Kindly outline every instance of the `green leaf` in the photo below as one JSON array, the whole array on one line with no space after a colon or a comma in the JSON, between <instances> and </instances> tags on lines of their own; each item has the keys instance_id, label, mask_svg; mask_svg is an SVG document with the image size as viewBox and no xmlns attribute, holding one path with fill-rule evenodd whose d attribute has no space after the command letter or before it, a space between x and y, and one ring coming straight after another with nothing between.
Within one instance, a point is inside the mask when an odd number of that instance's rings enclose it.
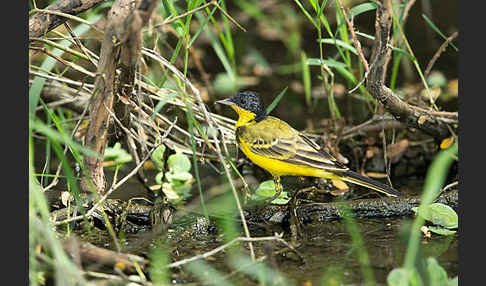
<instances>
[{"instance_id":1,"label":"green leaf","mask_svg":"<svg viewBox=\"0 0 486 286\"><path fill-rule=\"evenodd\" d=\"M334 67L335 68L339 67L343 68L347 68L346 64L343 63L335 60L322 60L318 58L308 58L307 60L307 64L310 65L320 66L323 63L330 67Z\"/></svg>"},{"instance_id":2,"label":"green leaf","mask_svg":"<svg viewBox=\"0 0 486 286\"><path fill-rule=\"evenodd\" d=\"M395 52L403 54L409 58L412 62L417 60L416 59L414 56L413 56L407 51L401 48L396 47L392 46L390 46L390 49Z\"/></svg>"},{"instance_id":3,"label":"green leaf","mask_svg":"<svg viewBox=\"0 0 486 286\"><path fill-rule=\"evenodd\" d=\"M162 192L166 195L167 199L172 200L179 200L180 198L180 197L177 193L172 187L169 183L163 183L162 186Z\"/></svg>"},{"instance_id":4,"label":"green leaf","mask_svg":"<svg viewBox=\"0 0 486 286\"><path fill-rule=\"evenodd\" d=\"M427 258L427 269L429 276L430 285L432 286L436 286L447 285L448 283L448 279L446 271L440 266L435 258L431 257Z\"/></svg>"},{"instance_id":5,"label":"green leaf","mask_svg":"<svg viewBox=\"0 0 486 286\"><path fill-rule=\"evenodd\" d=\"M316 65L320 66L323 63L327 65L328 67L335 68L338 73L339 73L345 78L350 81L354 83L358 82L354 75L349 71L347 65L341 62L331 59L325 60L321 60L317 58L310 58L306 61L308 65Z\"/></svg>"},{"instance_id":6,"label":"green leaf","mask_svg":"<svg viewBox=\"0 0 486 286\"><path fill-rule=\"evenodd\" d=\"M439 203L433 203L428 205L417 208L412 208L413 211L424 219L438 226L441 226L447 228L458 228L458 217L456 212L450 207L446 205Z\"/></svg>"},{"instance_id":7,"label":"green leaf","mask_svg":"<svg viewBox=\"0 0 486 286\"><path fill-rule=\"evenodd\" d=\"M162 185L163 181L162 183L164 173L162 172L158 172L155 177L155 180L156 184L161 185Z\"/></svg>"},{"instance_id":8,"label":"green leaf","mask_svg":"<svg viewBox=\"0 0 486 286\"><path fill-rule=\"evenodd\" d=\"M262 192L271 191L275 191L275 184L273 180L268 180L261 183L260 184L255 192ZM268 196L271 197L271 196L272 195ZM262 194L263 196L263 193Z\"/></svg>"},{"instance_id":9,"label":"green leaf","mask_svg":"<svg viewBox=\"0 0 486 286\"><path fill-rule=\"evenodd\" d=\"M371 40L375 40L375 37L373 36L362 32L356 31L355 34Z\"/></svg>"},{"instance_id":10,"label":"green leaf","mask_svg":"<svg viewBox=\"0 0 486 286\"><path fill-rule=\"evenodd\" d=\"M452 235L456 233L456 231L450 230L442 227L436 226L428 226L428 229L432 232L441 235L446 235L444 236L451 235Z\"/></svg>"},{"instance_id":11,"label":"green leaf","mask_svg":"<svg viewBox=\"0 0 486 286\"><path fill-rule=\"evenodd\" d=\"M426 80L429 87L443 87L447 85L447 79L443 73L439 72L432 72L427 78Z\"/></svg>"},{"instance_id":12,"label":"green leaf","mask_svg":"<svg viewBox=\"0 0 486 286\"><path fill-rule=\"evenodd\" d=\"M189 180L193 178L192 174L188 172L178 172L174 173L170 172L165 174L167 179L171 184L174 180L182 181L186 181Z\"/></svg>"},{"instance_id":13,"label":"green leaf","mask_svg":"<svg viewBox=\"0 0 486 286\"><path fill-rule=\"evenodd\" d=\"M254 199L257 200L262 200L266 199L271 198L276 194L276 189L275 184L273 180L268 180L261 183L255 192L255 195ZM274 204L286 204L290 199L287 192L282 191L278 197L271 202Z\"/></svg>"},{"instance_id":14,"label":"green leaf","mask_svg":"<svg viewBox=\"0 0 486 286\"><path fill-rule=\"evenodd\" d=\"M300 2L299 0L295 0L293 1L297 4L304 14L308 19L316 28L318 27L311 15L310 15L304 7Z\"/></svg>"},{"instance_id":15,"label":"green leaf","mask_svg":"<svg viewBox=\"0 0 486 286\"><path fill-rule=\"evenodd\" d=\"M105 149L104 156L104 161L115 161L116 164L119 165L130 162L132 159L132 157L126 150L122 148L120 143L116 142L113 147L108 147Z\"/></svg>"},{"instance_id":16,"label":"green leaf","mask_svg":"<svg viewBox=\"0 0 486 286\"><path fill-rule=\"evenodd\" d=\"M363 3L353 7L349 11L354 17L365 12L373 10L377 8L377 4L372 2L366 2L368 3Z\"/></svg>"},{"instance_id":17,"label":"green leaf","mask_svg":"<svg viewBox=\"0 0 486 286\"><path fill-rule=\"evenodd\" d=\"M287 192L283 192L279 195L280 196L276 198L271 202L272 204L283 205L287 204L290 200L291 198L289 197Z\"/></svg>"},{"instance_id":18,"label":"green leaf","mask_svg":"<svg viewBox=\"0 0 486 286\"><path fill-rule=\"evenodd\" d=\"M423 285L423 284L420 277L415 269L409 270L405 268L395 268L388 274L387 279L387 285L390 286L400 286L404 285L409 286L419 286Z\"/></svg>"},{"instance_id":19,"label":"green leaf","mask_svg":"<svg viewBox=\"0 0 486 286\"><path fill-rule=\"evenodd\" d=\"M191 196L191 190L192 184L185 184L179 185L181 184L175 184L177 185L172 185L172 187L176 193L180 195L181 197L181 199L185 199Z\"/></svg>"},{"instance_id":20,"label":"green leaf","mask_svg":"<svg viewBox=\"0 0 486 286\"><path fill-rule=\"evenodd\" d=\"M340 46L347 50L348 50L356 55L358 55L358 53L354 46L344 42L344 41L336 39L328 38L324 38L326 39L321 39L321 42L324 43L333 45Z\"/></svg>"},{"instance_id":21,"label":"green leaf","mask_svg":"<svg viewBox=\"0 0 486 286\"><path fill-rule=\"evenodd\" d=\"M177 154L173 154L169 156L167 162L168 166L172 173L185 172L189 172L191 168L191 163L188 157L182 153L180 152L175 153Z\"/></svg>"},{"instance_id":22,"label":"green leaf","mask_svg":"<svg viewBox=\"0 0 486 286\"><path fill-rule=\"evenodd\" d=\"M396 286L400 285L401 281L408 280L408 275L409 275L407 270L403 268L395 268L388 274L387 279L387 285L392 286Z\"/></svg>"},{"instance_id":23,"label":"green leaf","mask_svg":"<svg viewBox=\"0 0 486 286\"><path fill-rule=\"evenodd\" d=\"M451 286L458 286L458 276L455 277L449 280L448 285Z\"/></svg>"},{"instance_id":24,"label":"green leaf","mask_svg":"<svg viewBox=\"0 0 486 286\"><path fill-rule=\"evenodd\" d=\"M422 14L422 16L427 23L431 26L431 28L445 40L447 40L447 38L439 29L425 14ZM454 48L456 52L458 51L457 47L451 42L449 45Z\"/></svg>"},{"instance_id":25,"label":"green leaf","mask_svg":"<svg viewBox=\"0 0 486 286\"><path fill-rule=\"evenodd\" d=\"M163 157L166 149L165 145L161 144L162 145L158 146L156 150L152 153L151 158L154 163L156 167L159 171L163 170L164 164Z\"/></svg>"}]
</instances>

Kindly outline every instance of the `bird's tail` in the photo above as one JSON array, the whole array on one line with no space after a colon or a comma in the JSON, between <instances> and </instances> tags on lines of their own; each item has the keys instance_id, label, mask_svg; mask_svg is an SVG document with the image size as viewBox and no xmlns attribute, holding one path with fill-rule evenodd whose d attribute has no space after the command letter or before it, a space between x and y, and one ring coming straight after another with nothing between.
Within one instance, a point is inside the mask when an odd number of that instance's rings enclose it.
<instances>
[{"instance_id":1,"label":"bird's tail","mask_svg":"<svg viewBox=\"0 0 486 286\"><path fill-rule=\"evenodd\" d=\"M374 190L385 194L388 196L392 196L396 197L401 196L401 193L397 191L391 187L385 184L378 182L351 170L347 170L340 179L369 188Z\"/></svg>"}]
</instances>

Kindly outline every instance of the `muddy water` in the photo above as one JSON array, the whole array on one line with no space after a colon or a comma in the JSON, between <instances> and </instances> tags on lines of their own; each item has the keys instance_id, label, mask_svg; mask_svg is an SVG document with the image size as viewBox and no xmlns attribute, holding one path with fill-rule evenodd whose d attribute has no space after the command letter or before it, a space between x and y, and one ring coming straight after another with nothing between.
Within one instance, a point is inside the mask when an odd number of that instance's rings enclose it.
<instances>
[{"instance_id":1,"label":"muddy water","mask_svg":"<svg viewBox=\"0 0 486 286\"><path fill-rule=\"evenodd\" d=\"M297 241L297 249L304 259L304 264L297 255L279 243L254 243L256 257L268 256L264 263L270 264L290 280L291 284L300 285L306 281L318 286L323 276L336 279L345 284L359 284L363 282L362 267L358 259L358 250L354 247L345 224L342 220L333 220L323 223L302 226ZM125 234L123 243L125 251L144 256L149 255L153 246L162 240L164 244L169 246L171 256L170 261L174 262L213 250L226 242L220 222L223 217L233 217L235 225L239 225L237 213L234 209L229 213L221 208L224 203L219 200L232 199L229 188L223 185L220 176L202 176L203 188L208 196L207 206L211 215L211 223L207 225L198 204L197 188L193 186L195 196L187 205L197 206L188 214L175 213L174 222L168 228L167 236L158 234L154 235L148 230L137 233ZM398 217L394 218L367 218L355 219L362 237L376 283L385 286L387 274L393 269L400 267L403 263L406 250L405 236L413 217ZM435 257L439 263L446 271L449 277L458 276L458 234L452 236L442 237L435 235L430 238L423 238L421 245L422 257ZM259 284L247 275L231 274L235 269L229 266L228 252L222 252L204 260L226 275L227 279L237 285L254 285ZM277 225L253 224L249 223L251 237L272 236L275 232L283 233L283 238L288 242L292 241L288 223ZM114 197L125 198L148 195L143 188L137 188L136 180L124 190L114 193ZM170 270L170 276L174 282L197 282L196 278L183 268ZM421 180L409 180L405 182L397 182L400 189L408 195L420 193ZM98 243L105 247L111 247L110 239L106 233L96 233ZM248 244L242 243L236 247L245 255L249 255ZM293 186L287 186L290 192ZM242 230L239 235L244 236Z\"/></svg>"},{"instance_id":2,"label":"muddy water","mask_svg":"<svg viewBox=\"0 0 486 286\"><path fill-rule=\"evenodd\" d=\"M297 249L304 259L304 264L297 255L280 244L275 242L267 243L254 243L256 257L268 256L264 263L270 264L296 285L300 285L307 281L317 286L325 273L327 278L333 277L346 284L358 284L363 282L362 268L358 258L358 250L354 247L345 225L342 221L336 220L320 224L305 226L301 231L301 237L297 241ZM356 221L362 236L376 283L385 285L388 273L393 269L402 266L407 246L404 242L404 230L408 228L410 222L410 218L387 218L385 219L357 219ZM168 243L171 247L171 261L177 261L210 251L225 243L222 233L214 228L213 232L203 234L194 232L194 225L186 221L186 231L170 229ZM434 256L450 277L458 276L458 235L444 237L435 236L429 239L423 239L421 246L424 257ZM228 266L228 257L227 252L220 252L205 261L226 275L230 273L235 269ZM260 227L256 228L250 225L250 231L253 237L270 236L275 232L283 233L286 241L291 241L288 228L273 226L267 231ZM195 281L193 277L183 269L172 269L170 274L174 281L187 282ZM125 246L136 245L148 237L146 233L126 235ZM228 279L238 285L252 285L257 283L251 282L247 276L237 276ZM153 237L153 241L138 249L131 249L134 253L146 256L157 239ZM244 255L249 255L248 245L241 244L237 247ZM178 224L178 228L184 227Z\"/></svg>"}]
</instances>

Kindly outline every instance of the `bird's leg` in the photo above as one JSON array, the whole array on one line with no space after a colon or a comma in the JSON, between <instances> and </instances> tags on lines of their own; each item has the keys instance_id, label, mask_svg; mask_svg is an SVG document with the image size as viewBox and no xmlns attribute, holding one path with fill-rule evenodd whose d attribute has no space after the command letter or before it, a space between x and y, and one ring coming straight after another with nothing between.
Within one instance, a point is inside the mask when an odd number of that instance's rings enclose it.
<instances>
[{"instance_id":1,"label":"bird's leg","mask_svg":"<svg viewBox=\"0 0 486 286\"><path fill-rule=\"evenodd\" d=\"M267 204L270 203L277 198L278 198L282 191L282 187L280 179L280 176L273 175L273 179L275 186L276 192L274 196L269 200L268 199Z\"/></svg>"}]
</instances>

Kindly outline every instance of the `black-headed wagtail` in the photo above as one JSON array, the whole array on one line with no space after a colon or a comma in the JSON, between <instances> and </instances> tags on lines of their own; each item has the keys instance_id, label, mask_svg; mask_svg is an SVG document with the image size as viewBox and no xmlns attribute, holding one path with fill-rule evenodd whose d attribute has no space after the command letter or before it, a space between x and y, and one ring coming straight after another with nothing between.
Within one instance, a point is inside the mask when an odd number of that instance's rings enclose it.
<instances>
[{"instance_id":1,"label":"black-headed wagtail","mask_svg":"<svg viewBox=\"0 0 486 286\"><path fill-rule=\"evenodd\" d=\"M307 176L341 180L363 186L390 196L401 196L399 192L389 186L371 179L351 170L337 160L313 141L278 118L267 115L262 99L256 92L246 91L237 94L227 99L216 101L218 103L231 106L238 113L238 119L235 125L235 133L238 146L247 157L254 163L269 172L273 177L277 191L276 198L282 190L280 180L280 176Z\"/></svg>"}]
</instances>

